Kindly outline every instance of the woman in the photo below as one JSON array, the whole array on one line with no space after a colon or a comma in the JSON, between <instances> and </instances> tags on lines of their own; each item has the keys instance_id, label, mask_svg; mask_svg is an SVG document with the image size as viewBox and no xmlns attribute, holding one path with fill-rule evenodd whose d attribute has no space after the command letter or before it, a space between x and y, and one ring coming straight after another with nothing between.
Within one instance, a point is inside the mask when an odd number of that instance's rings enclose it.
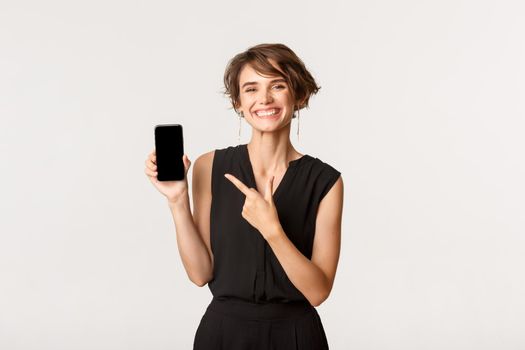
<instances>
[{"instance_id":1,"label":"woman","mask_svg":"<svg viewBox=\"0 0 525 350\"><path fill-rule=\"evenodd\" d=\"M329 295L333 285L339 256L343 194L343 183L339 171L315 157L300 153L291 145L290 136L291 119L299 116L299 110L308 106L309 97L320 89L301 61L287 46L280 44L261 44L235 56L229 63L224 76L225 87L234 109L253 128L250 143L213 150L198 157L193 170L193 215L190 209L187 181L159 182L156 177L155 150L147 158L145 172L158 190L166 196L175 222L179 252L190 280L199 286L209 285L213 298L202 318L195 334L194 350L287 349L328 349L328 343L322 323L316 309ZM191 162L185 154L183 159L187 175Z\"/></svg>"}]
</instances>

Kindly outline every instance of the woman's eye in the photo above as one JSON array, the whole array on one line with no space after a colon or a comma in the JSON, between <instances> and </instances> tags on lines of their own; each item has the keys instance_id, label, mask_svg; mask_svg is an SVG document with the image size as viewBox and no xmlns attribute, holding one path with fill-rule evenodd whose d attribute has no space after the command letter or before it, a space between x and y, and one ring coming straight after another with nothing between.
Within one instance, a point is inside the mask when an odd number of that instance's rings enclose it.
<instances>
[{"instance_id":1,"label":"woman's eye","mask_svg":"<svg viewBox=\"0 0 525 350\"><path fill-rule=\"evenodd\" d=\"M276 87L280 89L284 89L286 87L283 85L277 85L273 86ZM254 91L257 89L251 88L250 89L246 89L245 92L249 92Z\"/></svg>"}]
</instances>

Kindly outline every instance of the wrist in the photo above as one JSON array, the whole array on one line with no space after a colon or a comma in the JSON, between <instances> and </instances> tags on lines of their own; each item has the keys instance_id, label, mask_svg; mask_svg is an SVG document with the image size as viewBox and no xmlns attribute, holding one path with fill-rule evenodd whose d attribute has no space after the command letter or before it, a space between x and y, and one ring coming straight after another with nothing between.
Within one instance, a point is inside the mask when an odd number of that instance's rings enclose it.
<instances>
[{"instance_id":1,"label":"wrist","mask_svg":"<svg viewBox=\"0 0 525 350\"><path fill-rule=\"evenodd\" d=\"M187 194L181 196L176 199L170 199L168 198L167 202L169 207L175 209L179 209L187 207L189 207L189 198Z\"/></svg>"},{"instance_id":2,"label":"wrist","mask_svg":"<svg viewBox=\"0 0 525 350\"><path fill-rule=\"evenodd\" d=\"M265 239L268 241L276 240L280 238L284 233L284 232L280 223L278 223L276 224L271 226L266 230Z\"/></svg>"}]
</instances>

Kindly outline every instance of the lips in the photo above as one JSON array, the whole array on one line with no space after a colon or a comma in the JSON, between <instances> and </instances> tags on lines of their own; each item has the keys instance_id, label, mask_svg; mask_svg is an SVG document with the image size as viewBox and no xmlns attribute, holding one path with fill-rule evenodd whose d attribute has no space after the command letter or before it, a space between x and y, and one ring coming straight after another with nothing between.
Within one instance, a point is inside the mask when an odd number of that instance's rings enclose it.
<instances>
[{"instance_id":1,"label":"lips","mask_svg":"<svg viewBox=\"0 0 525 350\"><path fill-rule=\"evenodd\" d=\"M276 113L271 115L262 115L260 116L255 113L252 114L257 118L261 119L265 119L270 120L279 119L282 112L282 110L280 109L276 109Z\"/></svg>"},{"instance_id":2,"label":"lips","mask_svg":"<svg viewBox=\"0 0 525 350\"><path fill-rule=\"evenodd\" d=\"M270 109L266 109L262 110L262 109L254 111L255 116L256 116L260 118L271 118L280 115L281 109L279 108L268 108ZM271 112L269 113L273 112L273 114L265 114L267 115L257 113L263 113L267 112L266 113Z\"/></svg>"},{"instance_id":3,"label":"lips","mask_svg":"<svg viewBox=\"0 0 525 350\"><path fill-rule=\"evenodd\" d=\"M260 109L254 110L253 113L268 111L273 110L273 109L277 110L277 114L280 110L280 108L276 107L268 107L270 108Z\"/></svg>"}]
</instances>

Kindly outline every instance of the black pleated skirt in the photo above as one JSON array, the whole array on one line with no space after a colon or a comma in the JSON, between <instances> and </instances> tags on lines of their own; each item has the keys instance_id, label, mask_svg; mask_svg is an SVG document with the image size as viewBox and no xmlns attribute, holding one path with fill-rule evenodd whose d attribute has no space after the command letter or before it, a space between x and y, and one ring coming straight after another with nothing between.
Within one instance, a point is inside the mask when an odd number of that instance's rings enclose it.
<instances>
[{"instance_id":1,"label":"black pleated skirt","mask_svg":"<svg viewBox=\"0 0 525 350\"><path fill-rule=\"evenodd\" d=\"M213 298L202 318L196 331L192 350L329 350L328 343L321 320L315 308L307 302L256 304L240 300L220 300Z\"/></svg>"}]
</instances>

